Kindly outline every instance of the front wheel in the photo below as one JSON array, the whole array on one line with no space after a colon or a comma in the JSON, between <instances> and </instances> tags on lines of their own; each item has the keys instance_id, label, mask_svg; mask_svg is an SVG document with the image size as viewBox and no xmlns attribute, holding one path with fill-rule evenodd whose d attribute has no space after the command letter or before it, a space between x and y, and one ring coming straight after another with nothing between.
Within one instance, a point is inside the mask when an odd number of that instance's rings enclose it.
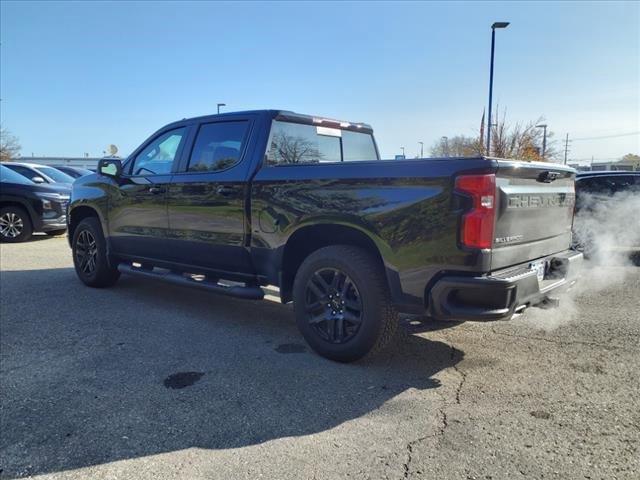
<instances>
[{"instance_id":1,"label":"front wheel","mask_svg":"<svg viewBox=\"0 0 640 480\"><path fill-rule=\"evenodd\" d=\"M72 251L75 270L77 275L83 283L91 287L101 288L113 285L118 279L120 275L119 271L115 268L109 265L106 247L106 243L99 220L94 217L89 217L81 221L74 231L72 243Z\"/></svg>"},{"instance_id":2,"label":"front wheel","mask_svg":"<svg viewBox=\"0 0 640 480\"><path fill-rule=\"evenodd\" d=\"M382 349L392 338L397 328L398 316L391 303L383 269L369 253L362 249L350 246L328 246L313 252L301 265L295 277L293 292L294 308L297 324L307 342L319 354L327 358L342 362L351 362Z\"/></svg>"},{"instance_id":3,"label":"front wheel","mask_svg":"<svg viewBox=\"0 0 640 480\"><path fill-rule=\"evenodd\" d=\"M16 206L10 206L0 209L0 241L10 243L16 243L26 241L32 236L33 228L27 211L20 207Z\"/></svg>"}]
</instances>

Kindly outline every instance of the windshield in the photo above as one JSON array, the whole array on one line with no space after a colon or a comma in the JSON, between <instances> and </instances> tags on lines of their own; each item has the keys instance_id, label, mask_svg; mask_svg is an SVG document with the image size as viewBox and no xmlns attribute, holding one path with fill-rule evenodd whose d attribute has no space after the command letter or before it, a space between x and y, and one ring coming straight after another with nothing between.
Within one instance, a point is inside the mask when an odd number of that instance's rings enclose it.
<instances>
[{"instance_id":1,"label":"windshield","mask_svg":"<svg viewBox=\"0 0 640 480\"><path fill-rule=\"evenodd\" d=\"M54 168L45 166L34 167L34 169L37 170L53 180L54 182L59 183L73 183L74 178Z\"/></svg>"},{"instance_id":2,"label":"windshield","mask_svg":"<svg viewBox=\"0 0 640 480\"><path fill-rule=\"evenodd\" d=\"M8 168L3 165L0 165L0 182L7 183L11 183L29 185L35 184L25 177L18 173Z\"/></svg>"}]
</instances>

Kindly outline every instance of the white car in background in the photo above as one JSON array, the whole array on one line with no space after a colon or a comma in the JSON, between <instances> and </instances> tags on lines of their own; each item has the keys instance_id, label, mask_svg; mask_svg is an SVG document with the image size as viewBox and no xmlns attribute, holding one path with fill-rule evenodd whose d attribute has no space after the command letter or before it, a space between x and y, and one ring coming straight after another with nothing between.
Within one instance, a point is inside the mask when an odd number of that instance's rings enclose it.
<instances>
[{"instance_id":1,"label":"white car in background","mask_svg":"<svg viewBox=\"0 0 640 480\"><path fill-rule=\"evenodd\" d=\"M3 162L2 165L22 175L37 184L41 184L45 183L70 184L74 183L74 178L55 168L45 165L32 163L16 162Z\"/></svg>"}]
</instances>

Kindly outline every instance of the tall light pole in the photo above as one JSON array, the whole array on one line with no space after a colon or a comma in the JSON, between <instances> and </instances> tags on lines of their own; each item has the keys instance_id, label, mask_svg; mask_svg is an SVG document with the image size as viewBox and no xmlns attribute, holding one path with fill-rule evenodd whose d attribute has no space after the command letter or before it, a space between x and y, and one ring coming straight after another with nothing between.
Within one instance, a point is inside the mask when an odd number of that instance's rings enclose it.
<instances>
[{"instance_id":1,"label":"tall light pole","mask_svg":"<svg viewBox=\"0 0 640 480\"><path fill-rule=\"evenodd\" d=\"M539 124L541 125L536 125L537 128L543 128L543 137L542 154L542 158L545 158L546 147L547 131L547 124Z\"/></svg>"},{"instance_id":2,"label":"tall light pole","mask_svg":"<svg viewBox=\"0 0 640 480\"><path fill-rule=\"evenodd\" d=\"M495 30L498 28L505 28L511 23L507 22L495 22L492 26L491 57L490 64L490 72L489 95L488 117L487 130L487 155L490 155L491 151L491 143L492 113L493 73L494 69L494 62L495 40Z\"/></svg>"},{"instance_id":3,"label":"tall light pole","mask_svg":"<svg viewBox=\"0 0 640 480\"><path fill-rule=\"evenodd\" d=\"M444 151L443 152L444 156L448 157L449 155L449 149L448 138L447 136L443 136L442 138L443 148Z\"/></svg>"},{"instance_id":4,"label":"tall light pole","mask_svg":"<svg viewBox=\"0 0 640 480\"><path fill-rule=\"evenodd\" d=\"M220 107L225 106L227 105L224 103L217 103L217 112L219 115L220 111Z\"/></svg>"},{"instance_id":5,"label":"tall light pole","mask_svg":"<svg viewBox=\"0 0 640 480\"><path fill-rule=\"evenodd\" d=\"M401 146L403 147L400 147L402 151L402 155L405 159L406 158L405 153L405 147Z\"/></svg>"},{"instance_id":6,"label":"tall light pole","mask_svg":"<svg viewBox=\"0 0 640 480\"><path fill-rule=\"evenodd\" d=\"M424 158L423 149L423 145L425 144L421 141L417 142L420 144L420 158Z\"/></svg>"}]
</instances>

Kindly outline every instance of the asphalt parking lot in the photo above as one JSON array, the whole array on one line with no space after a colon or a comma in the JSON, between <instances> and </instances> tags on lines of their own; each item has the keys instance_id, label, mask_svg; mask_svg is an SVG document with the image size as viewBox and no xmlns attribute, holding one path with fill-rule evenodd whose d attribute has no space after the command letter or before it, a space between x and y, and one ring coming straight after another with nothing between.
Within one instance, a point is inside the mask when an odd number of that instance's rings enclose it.
<instances>
[{"instance_id":1,"label":"asphalt parking lot","mask_svg":"<svg viewBox=\"0 0 640 480\"><path fill-rule=\"evenodd\" d=\"M497 324L433 325L406 319L392 349L372 359L349 365L335 364L310 352L297 332L290 307L266 302L248 302L125 277L111 290L91 290L76 280L66 239L37 236L30 243L0 246L0 346L1 402L0 465L2 478L221 478L275 478L279 479L370 478L507 479L520 478L640 478L640 267L614 267L585 270L584 282L604 285L579 294L559 310L531 310L513 321Z\"/></svg>"}]
</instances>

